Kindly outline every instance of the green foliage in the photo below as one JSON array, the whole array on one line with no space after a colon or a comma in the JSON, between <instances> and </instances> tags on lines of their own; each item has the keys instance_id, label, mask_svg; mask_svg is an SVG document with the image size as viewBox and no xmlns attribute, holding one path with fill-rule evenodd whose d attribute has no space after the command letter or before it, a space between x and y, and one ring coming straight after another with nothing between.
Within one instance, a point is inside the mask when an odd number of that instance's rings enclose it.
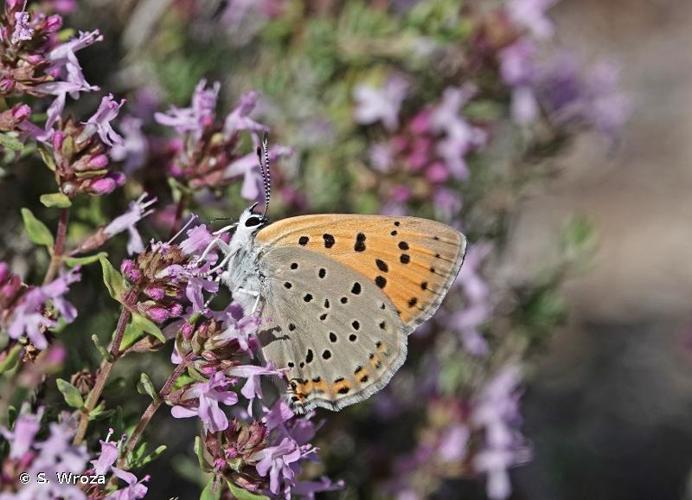
<instances>
[{"instance_id":1,"label":"green foliage","mask_svg":"<svg viewBox=\"0 0 692 500\"><path fill-rule=\"evenodd\" d=\"M166 340L160 328L153 322L144 316L138 313L132 313L132 318L126 329L121 346L121 349L125 349L131 346L145 335L147 334L152 336L164 344Z\"/></svg>"},{"instance_id":2,"label":"green foliage","mask_svg":"<svg viewBox=\"0 0 692 500\"><path fill-rule=\"evenodd\" d=\"M21 212L25 230L29 238L33 243L51 248L54 244L54 239L52 233L44 223L37 219L30 209L22 207Z\"/></svg>"},{"instance_id":3,"label":"green foliage","mask_svg":"<svg viewBox=\"0 0 692 500\"><path fill-rule=\"evenodd\" d=\"M56 192L58 193L44 194L40 196L40 202L45 206L49 208L66 208L71 206L71 200L64 193Z\"/></svg>"},{"instance_id":4,"label":"green foliage","mask_svg":"<svg viewBox=\"0 0 692 500\"><path fill-rule=\"evenodd\" d=\"M83 407L84 403L83 399L78 389L73 385L69 382L63 379L58 378L56 382L58 389L63 395L65 401L70 407L78 409Z\"/></svg>"},{"instance_id":5,"label":"green foliage","mask_svg":"<svg viewBox=\"0 0 692 500\"><path fill-rule=\"evenodd\" d=\"M140 378L137 384L137 389L138 393L144 395L148 395L152 400L157 401L159 398L158 392L150 378L146 373L142 372L140 375Z\"/></svg>"},{"instance_id":6,"label":"green foliage","mask_svg":"<svg viewBox=\"0 0 692 500\"><path fill-rule=\"evenodd\" d=\"M103 281L111 297L117 301L123 303L125 295L127 291L127 285L122 275L112 265L105 255L99 255L99 261L102 267Z\"/></svg>"},{"instance_id":7,"label":"green foliage","mask_svg":"<svg viewBox=\"0 0 692 500\"><path fill-rule=\"evenodd\" d=\"M0 363L0 374L13 371L17 368L19 361L21 352L24 346L20 344L15 344Z\"/></svg>"},{"instance_id":8,"label":"green foliage","mask_svg":"<svg viewBox=\"0 0 692 500\"><path fill-rule=\"evenodd\" d=\"M227 481L230 490L234 497L238 500L270 500L267 496L255 494L248 491L236 485L230 481Z\"/></svg>"}]
</instances>

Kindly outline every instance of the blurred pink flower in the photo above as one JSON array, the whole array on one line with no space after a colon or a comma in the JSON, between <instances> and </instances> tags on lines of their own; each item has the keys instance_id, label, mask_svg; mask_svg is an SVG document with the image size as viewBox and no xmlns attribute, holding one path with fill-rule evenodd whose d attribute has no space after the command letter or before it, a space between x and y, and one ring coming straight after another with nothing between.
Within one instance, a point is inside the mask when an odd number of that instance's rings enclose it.
<instances>
[{"instance_id":1,"label":"blurred pink flower","mask_svg":"<svg viewBox=\"0 0 692 500\"><path fill-rule=\"evenodd\" d=\"M409 86L408 82L402 77L397 75L392 75L383 86L379 88L363 84L355 86L353 94L357 105L353 115L357 123L364 124L372 124L380 120L387 130L395 130L398 126L399 120L398 116L401 105L406 97Z\"/></svg>"},{"instance_id":2,"label":"blurred pink flower","mask_svg":"<svg viewBox=\"0 0 692 500\"><path fill-rule=\"evenodd\" d=\"M215 113L215 109L220 88L220 82L214 82L211 88L207 88L207 79L202 79L196 86L192 98L191 106L187 108L183 108L171 107L167 113L156 112L154 116L156 122L162 125L174 128L179 133L185 133L190 132L195 139L200 139L205 128L213 124Z\"/></svg>"},{"instance_id":3,"label":"blurred pink flower","mask_svg":"<svg viewBox=\"0 0 692 500\"><path fill-rule=\"evenodd\" d=\"M482 145L486 142L487 136L483 130L470 124L465 118L460 115L462 109L475 93L475 89L468 87L449 87L444 91L441 102L435 107L431 115L431 125L434 131L445 133L445 137L437 145L437 152L444 161L454 177L461 180L466 179L469 174L465 160L465 155L473 149Z\"/></svg>"},{"instance_id":4,"label":"blurred pink flower","mask_svg":"<svg viewBox=\"0 0 692 500\"><path fill-rule=\"evenodd\" d=\"M554 27L552 22L547 15L547 12L558 0L509 0L506 7L509 15L513 22L528 30L531 35L539 39L545 39L551 37L554 32Z\"/></svg>"}]
</instances>

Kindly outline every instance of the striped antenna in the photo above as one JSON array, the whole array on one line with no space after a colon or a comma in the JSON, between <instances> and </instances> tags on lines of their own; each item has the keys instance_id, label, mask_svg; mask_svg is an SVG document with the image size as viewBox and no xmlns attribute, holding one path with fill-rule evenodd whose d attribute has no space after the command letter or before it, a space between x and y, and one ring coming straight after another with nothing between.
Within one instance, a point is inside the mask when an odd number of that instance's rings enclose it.
<instances>
[{"instance_id":1,"label":"striped antenna","mask_svg":"<svg viewBox=\"0 0 692 500\"><path fill-rule=\"evenodd\" d=\"M262 146L257 148L259 163L263 179L265 200L265 207L263 216L266 217L269 207L271 196L271 183L270 160L268 145L268 134L265 133L262 142Z\"/></svg>"}]
</instances>

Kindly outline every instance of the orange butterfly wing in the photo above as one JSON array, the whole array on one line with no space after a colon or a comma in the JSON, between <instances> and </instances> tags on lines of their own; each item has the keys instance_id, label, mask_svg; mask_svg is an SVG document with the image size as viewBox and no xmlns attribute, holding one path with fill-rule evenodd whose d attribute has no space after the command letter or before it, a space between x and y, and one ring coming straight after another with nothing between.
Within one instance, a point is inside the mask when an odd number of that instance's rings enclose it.
<instances>
[{"instance_id":1,"label":"orange butterfly wing","mask_svg":"<svg viewBox=\"0 0 692 500\"><path fill-rule=\"evenodd\" d=\"M287 218L271 224L258 232L256 242L262 247L270 248L285 247L298 247L325 255L355 270L375 283L396 307L408 333L433 315L439 306L458 273L465 254L466 240L463 234L444 224L422 218L369 215L320 214Z\"/></svg>"}]
</instances>

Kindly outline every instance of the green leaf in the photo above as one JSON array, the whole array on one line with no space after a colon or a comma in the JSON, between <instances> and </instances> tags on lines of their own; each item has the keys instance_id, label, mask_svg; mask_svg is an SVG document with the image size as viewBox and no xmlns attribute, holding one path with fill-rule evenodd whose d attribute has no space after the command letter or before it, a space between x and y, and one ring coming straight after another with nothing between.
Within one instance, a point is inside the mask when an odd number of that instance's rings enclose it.
<instances>
[{"instance_id":1,"label":"green leaf","mask_svg":"<svg viewBox=\"0 0 692 500\"><path fill-rule=\"evenodd\" d=\"M108 257L106 252L101 252L97 254L79 257L64 257L63 260L67 265L73 267L77 266L88 265L98 261L102 258Z\"/></svg>"},{"instance_id":2,"label":"green leaf","mask_svg":"<svg viewBox=\"0 0 692 500\"><path fill-rule=\"evenodd\" d=\"M56 169L55 161L52 154L47 148L43 147L39 147L38 150L41 157L44 163L51 171L55 171Z\"/></svg>"},{"instance_id":3,"label":"green leaf","mask_svg":"<svg viewBox=\"0 0 692 500\"><path fill-rule=\"evenodd\" d=\"M103 276L103 280L112 298L122 303L124 299L124 296L127 290L126 282L120 273L116 270L105 256L106 255L100 255L99 260L102 268Z\"/></svg>"},{"instance_id":4,"label":"green leaf","mask_svg":"<svg viewBox=\"0 0 692 500\"><path fill-rule=\"evenodd\" d=\"M24 145L19 139L16 133L12 132L0 134L0 146L4 149L10 150L16 152L20 152L24 149Z\"/></svg>"},{"instance_id":5,"label":"green leaf","mask_svg":"<svg viewBox=\"0 0 692 500\"><path fill-rule=\"evenodd\" d=\"M151 453L142 459L138 462L137 467L141 467L147 464L157 458L161 455L166 451L167 447L166 445L160 445Z\"/></svg>"},{"instance_id":6,"label":"green leaf","mask_svg":"<svg viewBox=\"0 0 692 500\"><path fill-rule=\"evenodd\" d=\"M53 237L50 231L44 223L37 219L31 211L27 208L22 208L21 213L23 220L25 229L29 238L33 243L50 247L52 247L54 243Z\"/></svg>"},{"instance_id":7,"label":"green leaf","mask_svg":"<svg viewBox=\"0 0 692 500\"><path fill-rule=\"evenodd\" d=\"M217 500L221 498L221 482L217 481L216 477L212 476L202 491L200 495L200 500Z\"/></svg>"},{"instance_id":8,"label":"green leaf","mask_svg":"<svg viewBox=\"0 0 692 500\"><path fill-rule=\"evenodd\" d=\"M65 401L70 407L77 408L82 408L84 402L82 397L78 389L73 385L67 381L63 379L58 378L56 381L59 391L63 394Z\"/></svg>"},{"instance_id":9,"label":"green leaf","mask_svg":"<svg viewBox=\"0 0 692 500\"><path fill-rule=\"evenodd\" d=\"M153 336L163 343L165 343L166 339L161 330L154 322L142 315L137 313L133 313L132 318L132 323L146 333Z\"/></svg>"},{"instance_id":10,"label":"green leaf","mask_svg":"<svg viewBox=\"0 0 692 500\"><path fill-rule=\"evenodd\" d=\"M0 374L13 370L17 365L19 361L19 356L23 347L21 344L15 344L4 359L0 363Z\"/></svg>"},{"instance_id":11,"label":"green leaf","mask_svg":"<svg viewBox=\"0 0 692 500\"><path fill-rule=\"evenodd\" d=\"M92 341L102 358L103 359L107 359L109 355L109 354L106 348L101 344L100 340L96 334L93 334L91 337Z\"/></svg>"},{"instance_id":12,"label":"green leaf","mask_svg":"<svg viewBox=\"0 0 692 500\"><path fill-rule=\"evenodd\" d=\"M231 492L237 500L269 500L269 497L252 493L236 485L230 481L226 481L229 487Z\"/></svg>"},{"instance_id":13,"label":"green leaf","mask_svg":"<svg viewBox=\"0 0 692 500\"><path fill-rule=\"evenodd\" d=\"M115 410L106 410L105 401L101 401L89 414L88 419L90 421L98 420L102 419L107 418L114 414Z\"/></svg>"},{"instance_id":14,"label":"green leaf","mask_svg":"<svg viewBox=\"0 0 692 500\"><path fill-rule=\"evenodd\" d=\"M71 200L64 193L56 192L58 193L53 193L41 195L39 199L41 203L45 206L49 208L66 208L72 206Z\"/></svg>"},{"instance_id":15,"label":"green leaf","mask_svg":"<svg viewBox=\"0 0 692 500\"><path fill-rule=\"evenodd\" d=\"M157 401L159 398L158 392L157 392L153 383L149 376L145 373L141 373L140 378L137 384L137 389L138 393L144 395L148 395L152 400Z\"/></svg>"},{"instance_id":16,"label":"green leaf","mask_svg":"<svg viewBox=\"0 0 692 500\"><path fill-rule=\"evenodd\" d=\"M206 458L204 446L202 439L196 435L194 445L194 450L198 460L201 471L208 472L212 470Z\"/></svg>"}]
</instances>

